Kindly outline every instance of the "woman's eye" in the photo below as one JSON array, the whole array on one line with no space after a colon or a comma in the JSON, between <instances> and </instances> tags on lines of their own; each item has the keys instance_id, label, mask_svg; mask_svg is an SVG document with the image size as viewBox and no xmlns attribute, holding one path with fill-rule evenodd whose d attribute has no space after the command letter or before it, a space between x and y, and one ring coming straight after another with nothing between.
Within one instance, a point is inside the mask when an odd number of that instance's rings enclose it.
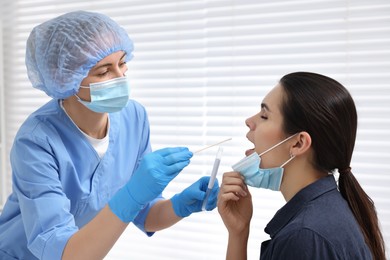
<instances>
[{"instance_id":1,"label":"woman's eye","mask_svg":"<svg viewBox=\"0 0 390 260\"><path fill-rule=\"evenodd\" d=\"M126 62L123 62L119 64L120 67L124 67L122 66L126 65Z\"/></svg>"},{"instance_id":2,"label":"woman's eye","mask_svg":"<svg viewBox=\"0 0 390 260\"><path fill-rule=\"evenodd\" d=\"M261 115L261 118L266 120L267 119L269 118L263 115Z\"/></svg>"}]
</instances>

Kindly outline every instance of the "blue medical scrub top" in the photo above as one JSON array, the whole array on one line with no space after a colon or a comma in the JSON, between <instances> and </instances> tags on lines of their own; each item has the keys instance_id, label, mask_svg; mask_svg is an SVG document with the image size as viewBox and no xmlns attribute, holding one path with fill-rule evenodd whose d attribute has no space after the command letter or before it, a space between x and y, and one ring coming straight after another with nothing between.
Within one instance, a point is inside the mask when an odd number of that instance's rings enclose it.
<instances>
[{"instance_id":1,"label":"blue medical scrub top","mask_svg":"<svg viewBox=\"0 0 390 260\"><path fill-rule=\"evenodd\" d=\"M301 190L284 206L280 209L266 227L265 232L269 234L271 239L262 243L260 259L298 259L302 260L325 259L352 259L356 260L361 259L372 259L370 250L364 240L363 234L348 205L338 190L334 177L331 175L317 181Z\"/></svg>"},{"instance_id":2,"label":"blue medical scrub top","mask_svg":"<svg viewBox=\"0 0 390 260\"><path fill-rule=\"evenodd\" d=\"M104 157L100 159L97 153L85 137L60 107L59 100L52 100L29 116L19 130L15 138L10 157L11 161L13 181L13 190L6 203L0 218L0 259L61 259L63 250L70 237L93 218L107 203L110 198L129 180L144 154L149 153L151 149L149 136L150 132L146 110L138 103L130 99L128 105L119 112L109 114L110 120L109 145ZM134 220L134 224L143 231L145 219L152 205L163 197L159 196L145 207Z\"/></svg>"}]
</instances>

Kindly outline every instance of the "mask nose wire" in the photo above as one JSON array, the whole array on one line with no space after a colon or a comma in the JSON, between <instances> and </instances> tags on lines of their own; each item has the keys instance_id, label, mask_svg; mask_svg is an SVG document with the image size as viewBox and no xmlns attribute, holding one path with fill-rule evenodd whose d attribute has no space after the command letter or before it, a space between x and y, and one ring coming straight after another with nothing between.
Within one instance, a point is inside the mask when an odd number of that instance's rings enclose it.
<instances>
[{"instance_id":1,"label":"mask nose wire","mask_svg":"<svg viewBox=\"0 0 390 260\"><path fill-rule=\"evenodd\" d=\"M287 138L276 144L270 148L266 150L259 154L259 158L260 157L266 153L270 151L281 144L284 144L282 143L286 142L298 134L298 133L295 134ZM291 158L290 159L291 161Z\"/></svg>"}]
</instances>

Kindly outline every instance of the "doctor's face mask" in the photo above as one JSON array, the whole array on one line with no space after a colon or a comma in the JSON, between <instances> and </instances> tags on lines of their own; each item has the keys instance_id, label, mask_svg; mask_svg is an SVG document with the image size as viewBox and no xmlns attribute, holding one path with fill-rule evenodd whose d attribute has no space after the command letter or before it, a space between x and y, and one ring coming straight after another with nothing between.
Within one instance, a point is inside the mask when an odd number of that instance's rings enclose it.
<instances>
[{"instance_id":1,"label":"doctor's face mask","mask_svg":"<svg viewBox=\"0 0 390 260\"><path fill-rule=\"evenodd\" d=\"M120 77L101 82L93 83L89 84L89 87L84 86L80 86L80 88L89 88L90 90L91 101L89 102L82 100L76 95L78 101L94 112L103 113L108 113L117 112L126 106L129 98L129 93L130 89L129 85L129 81L127 77Z\"/></svg>"},{"instance_id":2,"label":"doctor's face mask","mask_svg":"<svg viewBox=\"0 0 390 260\"><path fill-rule=\"evenodd\" d=\"M291 157L284 163L279 167L273 168L260 168L261 159L260 156L261 156L287 141L296 135L296 133L273 146L262 153L258 154L255 152L248 156L242 159L238 162L232 166L233 170L239 172L243 175L245 179L245 183L250 186L258 188L271 189L269 190L279 191L280 189L284 169L283 167L295 157L293 156Z\"/></svg>"}]
</instances>

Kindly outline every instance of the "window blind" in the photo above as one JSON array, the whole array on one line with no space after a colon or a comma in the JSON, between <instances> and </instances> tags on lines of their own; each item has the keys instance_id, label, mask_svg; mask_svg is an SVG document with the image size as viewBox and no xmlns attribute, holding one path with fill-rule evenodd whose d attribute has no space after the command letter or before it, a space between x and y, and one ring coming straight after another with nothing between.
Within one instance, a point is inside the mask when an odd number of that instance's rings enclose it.
<instances>
[{"instance_id":1,"label":"window blind","mask_svg":"<svg viewBox=\"0 0 390 260\"><path fill-rule=\"evenodd\" d=\"M232 141L223 144L224 151L218 177L220 181L223 172L231 170L230 166L244 156L244 151L253 146L244 138L247 130L243 120L259 111L262 99L284 74L295 71L313 71L335 78L347 87L355 99L359 116L358 136L351 166L356 177L375 202L386 242L390 244L390 174L390 116L390 6L387 0L299 0L295 1L215 0L196 0L182 1L166 0L134 1L16 0L3 4L4 84L5 137L6 171L1 173L6 189L3 196L11 192L11 175L8 154L18 127L31 112L49 100L43 93L32 88L27 78L24 63L25 42L32 28L39 23L63 13L79 9L102 12L110 16L125 28L135 43L134 59L128 64L131 81L131 96L147 108L151 125L151 137L153 149L184 144L194 151L230 137ZM217 210L192 215L172 227L148 238L131 224L105 259L224 259L227 241L227 234ZM248 259L259 258L260 243L268 238L263 229L278 209L285 203L280 193L269 191L251 189L254 205L248 249ZM210 174L217 146L194 155L191 164L164 190L164 196L168 198L185 188L202 176Z\"/></svg>"},{"instance_id":2,"label":"window blind","mask_svg":"<svg viewBox=\"0 0 390 260\"><path fill-rule=\"evenodd\" d=\"M4 74L3 67L3 50L2 27L2 19L0 19L0 190L1 188L0 197L0 212L1 212L3 204L7 194L6 176L5 171L6 173L6 153L5 148L6 150L5 139L5 120L4 115L5 111L4 106L4 89L3 72Z\"/></svg>"}]
</instances>

